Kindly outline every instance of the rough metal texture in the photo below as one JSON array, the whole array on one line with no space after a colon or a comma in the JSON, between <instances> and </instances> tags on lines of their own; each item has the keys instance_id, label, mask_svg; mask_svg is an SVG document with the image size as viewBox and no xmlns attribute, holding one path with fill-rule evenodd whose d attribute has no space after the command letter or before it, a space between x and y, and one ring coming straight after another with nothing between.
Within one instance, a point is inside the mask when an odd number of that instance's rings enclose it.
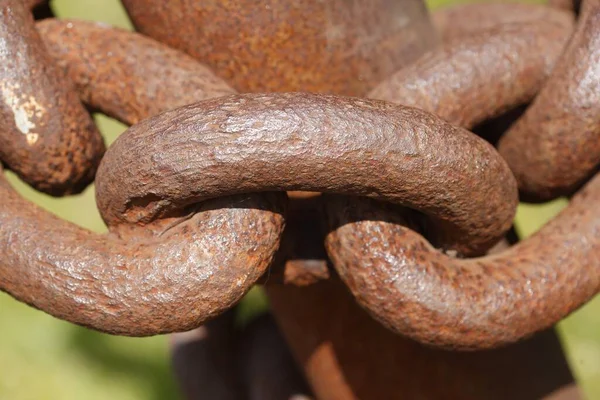
<instances>
[{"instance_id":1,"label":"rough metal texture","mask_svg":"<svg viewBox=\"0 0 600 400\"><path fill-rule=\"evenodd\" d=\"M512 3L484 3L459 4L439 9L431 14L432 22L440 34L444 42L453 41L459 38L467 38L473 35L478 35L480 31L499 27L503 25L517 23L543 26L547 24L562 25L570 28L573 22L574 14L566 10L558 10L545 5ZM539 50L532 47L530 50Z\"/></svg>"},{"instance_id":2,"label":"rough metal texture","mask_svg":"<svg viewBox=\"0 0 600 400\"><path fill-rule=\"evenodd\" d=\"M277 320L297 360L303 367L317 398L321 400L442 399L479 400L484 399L499 400L580 399L556 336L551 332L541 333L532 338L505 348L472 353L449 352L428 348L393 333L372 319L357 304L338 279L333 278L308 287L297 287L272 284L265 286Z\"/></svg>"},{"instance_id":3,"label":"rough metal texture","mask_svg":"<svg viewBox=\"0 0 600 400\"><path fill-rule=\"evenodd\" d=\"M235 91L203 65L187 55L139 34L93 22L49 19L38 23L37 27L50 54L76 85L82 100L91 106L100 109L107 114L129 124L134 124L147 117L155 115L166 110L165 105L174 108L206 99L233 94Z\"/></svg>"},{"instance_id":4,"label":"rough metal texture","mask_svg":"<svg viewBox=\"0 0 600 400\"><path fill-rule=\"evenodd\" d=\"M366 196L408 206L429 215L435 222L436 244L468 254L482 252L497 242L511 226L517 202L517 189L509 169L492 146L472 133L452 126L424 111L373 100L313 94L292 93L288 94L245 94L205 101L167 112L139 123L115 141L102 161L96 181L98 207L104 220L123 234L132 227L161 216L169 215L172 210L206 199L239 193L251 193L264 191L303 190ZM465 186L473 189L466 193Z\"/></svg>"},{"instance_id":5,"label":"rough metal texture","mask_svg":"<svg viewBox=\"0 0 600 400\"><path fill-rule=\"evenodd\" d=\"M562 19L544 21L509 23L488 29L466 37L459 37L428 53L379 84L367 97L418 107L435 114L453 124L468 128L532 100L548 77L571 33L573 25L573 15L552 9Z\"/></svg>"},{"instance_id":6,"label":"rough metal texture","mask_svg":"<svg viewBox=\"0 0 600 400\"><path fill-rule=\"evenodd\" d=\"M403 220L395 216L391 208L375 208L365 200L340 198L328 200L328 204L336 213L329 213L334 230L327 236L326 247L335 267L360 304L385 325L397 332L429 345L459 349L476 349L494 347L519 340L556 323L597 294L600 287L600 174L574 197L568 208L533 236L500 254L478 259L460 260L450 258L432 248L419 234L402 226ZM368 238L369 247L364 246L364 238Z\"/></svg>"},{"instance_id":7,"label":"rough metal texture","mask_svg":"<svg viewBox=\"0 0 600 400\"><path fill-rule=\"evenodd\" d=\"M574 36L558 62L548 82L525 113L500 141L499 150L510 165L519 183L519 187L528 199L544 200L571 193L587 178L593 173L600 160L600 53L600 0L587 0L583 3L582 10Z\"/></svg>"},{"instance_id":8,"label":"rough metal texture","mask_svg":"<svg viewBox=\"0 0 600 400\"><path fill-rule=\"evenodd\" d=\"M3 61L0 73L0 159L28 183L37 189L55 195L62 195L81 191L93 180L95 171L104 150L103 141L92 120L79 100L72 86L59 69L55 68L35 28L33 19L22 0L0 0L0 52Z\"/></svg>"},{"instance_id":9,"label":"rough metal texture","mask_svg":"<svg viewBox=\"0 0 600 400\"><path fill-rule=\"evenodd\" d=\"M251 287L264 272L277 248L283 227L280 198L275 195L252 195L218 199L194 206L194 213L184 217L159 220L143 228L133 229L130 237L123 239L114 234L96 235L58 218L27 202L13 191L2 177L0 189L3 204L0 210L0 289L20 300L61 319L109 333L135 336L150 335L192 329L233 306Z\"/></svg>"},{"instance_id":10,"label":"rough metal texture","mask_svg":"<svg viewBox=\"0 0 600 400\"><path fill-rule=\"evenodd\" d=\"M192 329L234 305L264 273L278 247L283 226L282 203L284 195L268 194L224 198L189 207L168 219L155 221L142 228L131 227L131 238L120 238L117 234L95 235L57 218L26 202L2 178L1 189L3 201L0 218L0 289L23 301L62 319L110 333L139 336ZM156 104L139 108L134 116L128 114L122 118L147 118L146 112L166 110L175 107L179 99L172 96L152 96L161 76L156 76L141 83L128 99L137 105L152 99ZM207 89L202 90L198 80L199 93L210 98L212 88L223 88L225 84L213 85L214 79L207 75ZM143 58L134 52L128 61L133 65L143 62ZM98 108L111 110L112 104L98 102ZM11 153L15 142L9 142L2 150ZM101 59L94 58L86 61L103 64ZM116 97L106 96L101 101L113 101ZM101 85L103 81L98 80L91 83ZM93 86L92 93L102 88ZM90 64L92 70L98 69Z\"/></svg>"},{"instance_id":11,"label":"rough metal texture","mask_svg":"<svg viewBox=\"0 0 600 400\"><path fill-rule=\"evenodd\" d=\"M363 95L377 83L438 41L428 18L425 4L420 0L327 0L306 0L299 2L284 0L172 0L167 2L159 0L122 0L137 30L171 46L183 50L211 67L239 91L304 91L354 95Z\"/></svg>"}]
</instances>

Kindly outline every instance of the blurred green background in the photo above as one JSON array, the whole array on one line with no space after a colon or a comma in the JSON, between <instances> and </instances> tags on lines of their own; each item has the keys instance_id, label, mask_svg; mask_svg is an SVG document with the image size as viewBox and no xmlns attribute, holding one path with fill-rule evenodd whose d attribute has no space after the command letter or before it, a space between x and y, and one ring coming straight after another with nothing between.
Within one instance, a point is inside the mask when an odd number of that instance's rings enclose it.
<instances>
[{"instance_id":1,"label":"blurred green background","mask_svg":"<svg viewBox=\"0 0 600 400\"><path fill-rule=\"evenodd\" d=\"M111 399L115 400L164 399L180 399L179 394L170 372L166 336L139 339L108 336L62 322L17 302L0 292L0 400L77 399ZM561 323L558 328L572 368L589 399L600 399L600 297L596 299ZM9 173L9 178L20 193L61 217L94 231L103 232L105 228L96 210L93 187L88 188L82 195L63 199L55 199L35 192L21 183ZM119 0L53 0L51 6L58 17L96 20L131 29L131 25ZM520 205L517 217L517 230L521 236L530 235L567 204L563 199L542 206ZM126 128L122 124L97 114L95 118L109 144ZM265 304L260 291L253 290L243 305L247 315ZM430 8L469 0L429 0Z\"/></svg>"}]
</instances>

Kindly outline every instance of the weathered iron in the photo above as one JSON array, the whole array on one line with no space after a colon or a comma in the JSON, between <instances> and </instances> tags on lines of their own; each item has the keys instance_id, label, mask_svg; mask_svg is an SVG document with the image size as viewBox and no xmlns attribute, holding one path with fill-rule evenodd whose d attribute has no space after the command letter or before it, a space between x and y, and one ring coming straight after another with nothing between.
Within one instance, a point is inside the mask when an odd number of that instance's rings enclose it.
<instances>
[{"instance_id":1,"label":"weathered iron","mask_svg":"<svg viewBox=\"0 0 600 400\"><path fill-rule=\"evenodd\" d=\"M185 0L160 1L154 0L122 0L135 26L140 32L187 53L210 66L217 74L241 92L303 91L362 96L377 83L437 42L436 32L432 28L424 2L420 0L360 0L356 1L338 0L305 0L299 3L282 0L211 0L207 1Z\"/></svg>"},{"instance_id":2,"label":"weathered iron","mask_svg":"<svg viewBox=\"0 0 600 400\"><path fill-rule=\"evenodd\" d=\"M530 21L501 24L495 27L478 30L476 35L459 36L437 49L427 53L416 61L389 77L369 93L368 97L416 107L434 113L451 123L469 129L477 124L498 116L509 110L528 103L533 99L547 79L572 32L573 22L572 15L556 10L552 10L553 19L541 20L534 23Z\"/></svg>"},{"instance_id":3,"label":"weathered iron","mask_svg":"<svg viewBox=\"0 0 600 400\"><path fill-rule=\"evenodd\" d=\"M116 229L132 227L202 200L235 194L267 191L302 190L365 196L408 206L430 215L436 228L432 237L441 247L471 253L486 250L497 242L511 226L517 203L516 185L509 169L491 145L469 132L446 123L432 114L416 109L373 100L304 93L244 94L208 100L166 112L140 122L118 138L104 156L96 178L97 201L100 212L105 221ZM472 187L468 194L463 187Z\"/></svg>"},{"instance_id":4,"label":"weathered iron","mask_svg":"<svg viewBox=\"0 0 600 400\"><path fill-rule=\"evenodd\" d=\"M76 86L82 100L91 107L130 125L167 110L206 99L233 94L235 91L221 79L216 77L210 69L181 52L136 33L98 23L85 21L48 19L37 23L37 28L49 53ZM105 59L110 54L110 63Z\"/></svg>"},{"instance_id":5,"label":"weathered iron","mask_svg":"<svg viewBox=\"0 0 600 400\"><path fill-rule=\"evenodd\" d=\"M81 192L93 179L95 171L104 151L104 143L91 118L79 100L71 82L53 65L35 28L33 18L22 0L0 0L0 50L3 60L0 85L0 160L36 189L55 195Z\"/></svg>"},{"instance_id":6,"label":"weathered iron","mask_svg":"<svg viewBox=\"0 0 600 400\"><path fill-rule=\"evenodd\" d=\"M174 337L177 372L190 399L202 394L225 398L283 398L306 393L271 322L259 319L238 338L231 322L231 309L256 282L265 283L278 321L318 399L441 398L579 398L554 333L546 330L600 291L599 220L600 176L590 179L600 161L595 119L597 0L585 1L573 38L573 12L532 5L465 5L434 14L435 32L422 1L311 1L295 4L278 0L252 3L180 0L167 3L147 0L123 0L136 26L150 37L88 22L47 20L34 24L29 9L45 2L0 0L4 63L0 112L0 160L36 188L57 195L79 192L92 180L105 147L79 100L132 126L105 154L96 176L98 205L111 233L97 236L58 219L22 200L0 176L0 290L60 318L110 333L139 336L199 329ZM501 240L513 222L518 185L527 199L546 199L580 190L566 210L534 236L510 248ZM500 140L500 152L467 130L495 118L516 122ZM234 88L246 91L300 91L333 93L236 94ZM184 369L194 364L204 380L192 382ZM430 346L464 350L505 347L473 353L446 352ZM456 258L484 254L495 244L495 254L475 259ZM579 12L574 1L566 7L557 0L555 6ZM217 346L206 335L223 335ZM328 220L328 230L321 235L318 225ZM280 372L281 382L267 381ZM197 350L195 361L185 348ZM323 196L294 190L330 193Z\"/></svg>"},{"instance_id":7,"label":"weathered iron","mask_svg":"<svg viewBox=\"0 0 600 400\"><path fill-rule=\"evenodd\" d=\"M597 91L600 86L600 74L598 70L600 63L600 2L595 0L585 0L582 5L582 10L576 31L553 71L552 76L525 113L500 140L499 151L511 166L521 190L528 199L547 200L558 196L571 194L596 171L596 167L600 162L600 117L597 111L600 107L600 96Z\"/></svg>"}]
</instances>

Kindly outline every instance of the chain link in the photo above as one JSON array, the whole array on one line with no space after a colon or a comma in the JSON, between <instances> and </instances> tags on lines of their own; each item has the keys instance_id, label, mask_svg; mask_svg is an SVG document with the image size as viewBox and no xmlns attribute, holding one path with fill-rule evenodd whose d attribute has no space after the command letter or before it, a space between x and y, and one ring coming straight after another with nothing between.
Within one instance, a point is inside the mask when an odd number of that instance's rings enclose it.
<instances>
[{"instance_id":1,"label":"chain link","mask_svg":"<svg viewBox=\"0 0 600 400\"><path fill-rule=\"evenodd\" d=\"M81 191L95 178L98 207L110 233L97 236L57 218L20 198L0 177L0 289L41 310L62 319L113 334L140 336L191 330L229 310L257 283L266 283L284 325L297 286L309 286L320 300L319 287L348 288L358 304L379 322L364 329L384 339L393 332L430 346L462 350L494 348L526 339L560 321L600 291L600 176L593 177L600 162L598 107L599 0L585 0L576 24L573 12L535 5L462 6L433 16L441 37L400 38L412 25L394 31L387 22L372 36L357 41L364 26L347 27L362 12L368 26L388 2L381 0L335 17L336 27L350 29L341 40L330 27L327 40L318 35L326 9L280 7L288 25L298 24L295 39L263 47L261 36L274 27L266 23L239 44L206 28L210 24L246 30L257 15L223 3L232 20L210 18L216 11L200 2L187 2L179 8L163 6L149 0L123 1L138 29L147 36L89 22L48 19L35 23L28 9L41 1L0 0L0 35L5 62L2 72L0 115L0 161L37 189L57 196ZM526 199L547 200L562 195L573 196L567 209L532 237L496 254L484 255L505 237L513 222L519 193ZM500 139L498 149L467 130L531 103ZM102 140L83 104L132 125L105 153ZM240 54L238 69L255 71L253 80L239 73L211 44ZM269 48L272 71L248 49ZM323 192L307 199L284 191ZM229 84L242 91L281 91L290 93L237 93ZM206 21L201 33L186 21ZM343 62L348 47L354 50L352 62ZM331 58L317 58L325 45ZM297 57L282 61L288 52L298 52ZM367 61L384 53L378 65Z\"/></svg>"}]
</instances>

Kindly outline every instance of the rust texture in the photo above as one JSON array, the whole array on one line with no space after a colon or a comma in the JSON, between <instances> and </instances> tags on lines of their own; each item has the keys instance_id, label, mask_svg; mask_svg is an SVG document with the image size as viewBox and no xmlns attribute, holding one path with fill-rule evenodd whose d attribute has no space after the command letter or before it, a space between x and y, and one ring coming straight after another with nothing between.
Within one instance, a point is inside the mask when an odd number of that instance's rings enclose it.
<instances>
[{"instance_id":1,"label":"rust texture","mask_svg":"<svg viewBox=\"0 0 600 400\"><path fill-rule=\"evenodd\" d=\"M287 0L210 0L206 1L188 0L122 0L134 24L139 31L171 46L182 50L210 66L214 71L240 91L297 91L320 92L350 95L363 95L376 84L417 55L437 42L437 38L429 20L425 4L420 0L354 0L305 0L301 2L291 2Z\"/></svg>"},{"instance_id":2,"label":"rust texture","mask_svg":"<svg viewBox=\"0 0 600 400\"><path fill-rule=\"evenodd\" d=\"M206 99L236 93L225 82L215 76L209 69L185 54L139 34L93 22L51 19L38 22L37 27L50 54L75 84L83 101L111 116L129 124L134 124L146 117L155 115L166 110L165 104L169 109Z\"/></svg>"},{"instance_id":3,"label":"rust texture","mask_svg":"<svg viewBox=\"0 0 600 400\"><path fill-rule=\"evenodd\" d=\"M450 352L432 349L397 335L383 327L358 306L352 296L338 279L333 278L308 287L298 287L273 284L266 286L273 311L297 361L302 365L316 397L320 400L432 399L491 400L520 400L571 400L580 399L562 352L560 344L554 333L549 331L505 348L472 353Z\"/></svg>"},{"instance_id":4,"label":"rust texture","mask_svg":"<svg viewBox=\"0 0 600 400\"><path fill-rule=\"evenodd\" d=\"M600 161L600 112L600 96L598 89L600 82L600 3L596 0L586 0L582 6L582 13L572 39L555 67L549 80L522 117L501 139L499 145L500 152L510 165L519 183L519 188L528 199L544 200L571 193L592 175Z\"/></svg>"},{"instance_id":5,"label":"rust texture","mask_svg":"<svg viewBox=\"0 0 600 400\"><path fill-rule=\"evenodd\" d=\"M483 31L509 24L519 23L523 24L544 25L548 24L561 25L571 28L574 16L573 12L568 10L558 10L554 8L539 4L503 3L494 3L480 2L476 3L461 4L444 7L433 12L431 16L433 24L440 34L443 41L453 41L459 38L467 38L473 35L478 35L479 31ZM538 50L534 47L529 50Z\"/></svg>"},{"instance_id":6,"label":"rust texture","mask_svg":"<svg viewBox=\"0 0 600 400\"><path fill-rule=\"evenodd\" d=\"M337 212L329 214L332 226L337 227L327 236L326 247L335 267L360 304L385 325L397 332L429 345L467 350L493 347L517 341L543 329L550 327L589 300L600 290L600 216L600 174L573 198L568 208L531 237L503 252L489 257L464 260L453 259L433 249L422 236L402 226L403 218L394 215L393 209L376 208L362 199L330 198L327 204ZM369 246L364 246L364 238L368 238Z\"/></svg>"},{"instance_id":7,"label":"rust texture","mask_svg":"<svg viewBox=\"0 0 600 400\"><path fill-rule=\"evenodd\" d=\"M468 254L485 251L499 240L511 226L517 202L517 189L510 170L491 145L468 131L450 125L429 113L416 109L373 100L304 93L283 94L248 94L208 100L167 112L143 121L118 138L107 152L101 164L96 181L98 207L105 221L123 234L133 227L159 216L168 216L172 210L205 199L240 193L289 190L303 190L366 196L408 206L429 215L436 227L436 240L441 247L454 249Z\"/></svg>"},{"instance_id":8,"label":"rust texture","mask_svg":"<svg viewBox=\"0 0 600 400\"><path fill-rule=\"evenodd\" d=\"M466 37L459 37L430 52L385 80L369 93L368 97L417 107L435 114L455 125L469 128L532 100L548 77L571 33L573 25L573 16L553 9L552 14L562 17L534 23L530 21L501 24Z\"/></svg>"},{"instance_id":9,"label":"rust texture","mask_svg":"<svg viewBox=\"0 0 600 400\"><path fill-rule=\"evenodd\" d=\"M81 191L93 180L95 171L104 150L104 143L91 118L81 103L70 82L53 64L35 28L33 18L21 0L0 0L0 50L3 62L0 72L0 159L23 179L38 190L55 195L62 195Z\"/></svg>"},{"instance_id":10,"label":"rust texture","mask_svg":"<svg viewBox=\"0 0 600 400\"><path fill-rule=\"evenodd\" d=\"M96 235L63 221L25 201L12 190L2 177L0 187L3 204L0 214L0 289L20 300L59 318L109 333L138 336L193 329L234 305L264 273L278 247L283 225L283 195L272 194L240 196L215 200L191 206L166 220L157 220L140 229L132 228L131 237L121 238L116 234ZM148 110L166 110L174 107L179 99L169 96L151 97L161 76L148 76L147 80L130 97L131 101L143 104L142 99L153 99L157 104L137 110L137 118L144 119ZM214 80L208 75L208 89L199 91L207 97L211 96L210 89L226 87L212 84ZM11 142L3 149L10 153L15 143ZM137 53L130 55L132 63L140 62L142 58L135 59ZM97 104L102 109L111 108L110 104ZM100 58L89 61L103 63ZM113 97L108 96L103 100L112 101Z\"/></svg>"},{"instance_id":11,"label":"rust texture","mask_svg":"<svg viewBox=\"0 0 600 400\"><path fill-rule=\"evenodd\" d=\"M161 220L132 232L131 236L123 239L114 234L96 235L58 218L27 202L13 191L3 177L0 188L3 205L0 211L0 288L17 299L64 320L113 334L143 336L193 329L233 306L266 270L278 245L283 225L281 198L274 195L246 195L209 201L197 206L184 217Z\"/></svg>"}]
</instances>

